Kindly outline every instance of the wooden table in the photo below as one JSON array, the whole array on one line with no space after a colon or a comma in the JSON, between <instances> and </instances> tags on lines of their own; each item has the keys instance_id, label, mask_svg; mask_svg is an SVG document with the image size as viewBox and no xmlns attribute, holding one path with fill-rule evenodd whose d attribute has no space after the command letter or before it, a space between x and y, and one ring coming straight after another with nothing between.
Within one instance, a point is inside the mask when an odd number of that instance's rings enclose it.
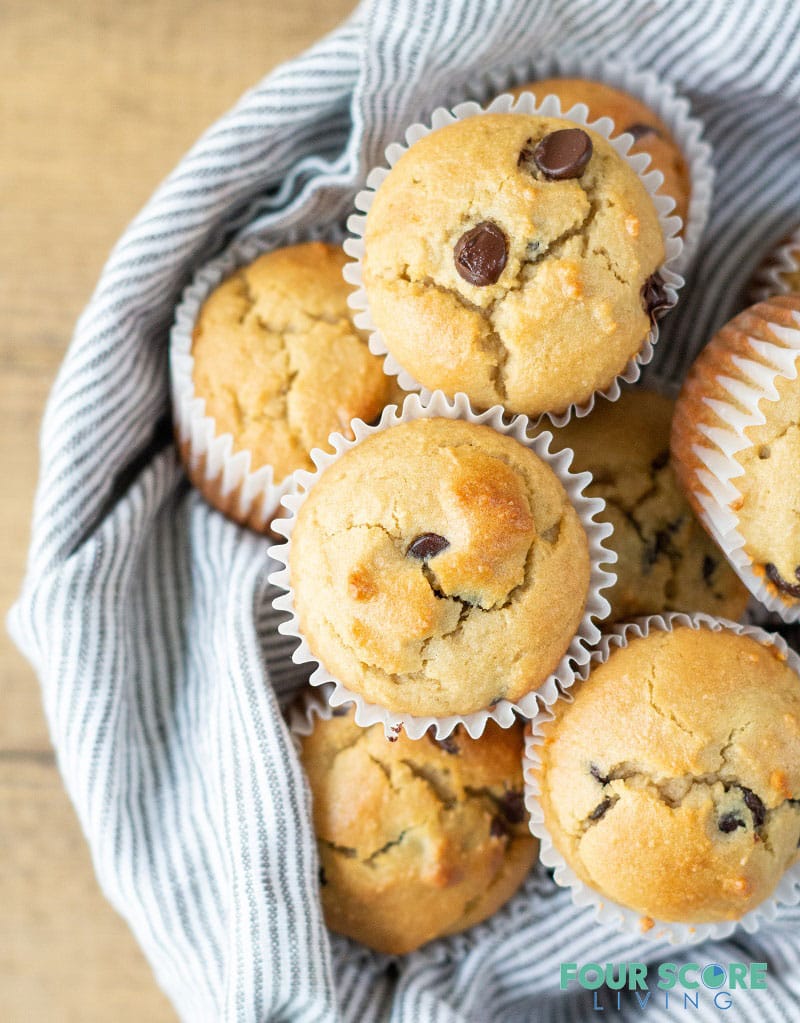
<instances>
[{"instance_id":1,"label":"wooden table","mask_svg":"<svg viewBox=\"0 0 800 1023\"><path fill-rule=\"evenodd\" d=\"M206 0L4 0L0 34L0 440L0 609L4 614L17 594L23 570L38 458L38 429L43 406L77 317L117 236L194 139L275 64L296 54L350 13L355 0L294 0L290 3ZM116 1023L176 1019L127 928L100 894L80 830L56 769L33 673L2 630L0 638L0 1018L6 1023Z\"/></svg>"}]
</instances>

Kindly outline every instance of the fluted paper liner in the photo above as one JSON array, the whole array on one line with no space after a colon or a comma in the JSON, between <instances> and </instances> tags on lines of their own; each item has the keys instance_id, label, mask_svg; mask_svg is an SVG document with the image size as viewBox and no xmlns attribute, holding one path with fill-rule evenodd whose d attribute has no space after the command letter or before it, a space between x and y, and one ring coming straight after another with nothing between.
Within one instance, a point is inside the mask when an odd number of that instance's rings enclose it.
<instances>
[{"instance_id":1,"label":"fluted paper liner","mask_svg":"<svg viewBox=\"0 0 800 1023\"><path fill-rule=\"evenodd\" d=\"M746 587L765 608L778 614L787 623L800 622L800 600L789 604L769 590L763 576L754 571L752 559L746 549L746 540L738 530L739 520L735 508L741 496L734 480L745 472L735 456L753 444L746 434L747 428L763 425L767 418L759 408L760 400L775 401L779 398L776 382L779 377L797 378L800 367L800 313L795 312L796 330L771 322L770 329L783 341L783 345L773 344L754 338L749 339L754 358L748 359L745 351L721 367L717 380L731 396L731 402L708 398L707 402L712 418L723 420L724 427L699 422L697 430L702 440L691 449L701 464L694 472L695 487L691 488L701 519Z\"/></svg>"},{"instance_id":2,"label":"fluted paper liner","mask_svg":"<svg viewBox=\"0 0 800 1023\"><path fill-rule=\"evenodd\" d=\"M794 863L785 873L771 896L740 919L713 924L652 921L652 926L643 926L643 914L620 904L596 891L580 880L554 845L545 824L544 813L538 798L540 790L536 773L541 766L539 751L544 736L543 725L554 718L552 711L546 708L527 727L524 762L525 798L531 832L540 840L540 859L548 867L555 868L554 877L557 884L570 889L572 901L578 907L591 908L596 921L615 930L634 933L654 941L665 941L677 945L727 938L738 926L752 934L763 922L775 920L779 905L796 905L800 900L800 861ZM762 645L775 647L798 676L800 687L800 658L779 635L769 633L754 626L741 624L700 613L691 615L676 612L639 618L632 622L616 625L604 636L588 662L579 669L573 681L586 681L592 669L606 662L613 650L627 646L631 638L645 637L655 631L671 631L677 626L728 632L751 637Z\"/></svg>"},{"instance_id":3,"label":"fluted paper liner","mask_svg":"<svg viewBox=\"0 0 800 1023\"><path fill-rule=\"evenodd\" d=\"M175 433L183 464L191 481L215 507L241 524L260 532L266 532L284 494L289 492L294 484L292 475L276 481L271 464L251 470L251 453L246 450L234 452L234 439L232 433L218 433L215 419L206 414L206 401L196 395L193 377L194 360L192 354L193 331L201 306L216 287L239 268L246 265L264 253L305 240L319 240L320 234L293 231L270 239L249 236L234 243L221 255L200 268L182 296L170 335L170 380Z\"/></svg>"},{"instance_id":4,"label":"fluted paper liner","mask_svg":"<svg viewBox=\"0 0 800 1023\"><path fill-rule=\"evenodd\" d=\"M794 233L787 238L772 252L754 275L751 291L752 302L763 301L774 295L785 295L793 292L784 279L785 274L800 274L800 227Z\"/></svg>"},{"instance_id":5,"label":"fluted paper liner","mask_svg":"<svg viewBox=\"0 0 800 1023\"><path fill-rule=\"evenodd\" d=\"M426 401L417 395L408 395L401 410L388 405L377 425L370 426L357 419L351 423L355 440L334 433L329 440L334 453L315 449L310 453L317 472L296 472L297 488L283 497L282 503L290 515L274 521L273 530L287 538L285 543L271 548L270 555L283 566L269 577L271 582L286 592L274 600L275 608L290 613L291 619L279 626L279 631L300 640L292 658L296 664L314 662L318 665L309 680L314 687L333 682L330 701L333 707L350 702L356 704L355 721L364 728L382 721L387 738L404 729L411 739L418 739L433 725L439 739L448 735L461 723L473 738L480 736L490 718L506 729L513 724L515 711L526 719L535 715L540 704L551 705L558 697L561 686L570 684L575 668L589 661L589 648L601 635L596 623L607 616L611 607L600 591L614 584L615 575L599 566L616 562L616 554L602 544L612 531L610 524L595 519L602 515L605 505L602 499L585 497L584 490L591 481L590 473L571 473L572 450L566 449L554 455L550 450L552 435L547 430L532 438L529 434L530 421L524 416L509 417L499 405L479 414L474 413L463 393L451 400L437 390ZM578 514L588 540L591 569L588 595L581 624L554 672L539 687L514 703L503 699L494 706L471 714L440 717L393 712L367 701L334 678L312 653L298 625L290 581L289 567L292 531L303 500L327 466L368 436L406 422L435 416L486 425L523 443L554 471Z\"/></svg>"},{"instance_id":6,"label":"fluted paper liner","mask_svg":"<svg viewBox=\"0 0 800 1023\"><path fill-rule=\"evenodd\" d=\"M425 135L460 120L487 113L520 113L562 118L587 127L608 140L610 144L631 166L650 195L657 212L665 243L665 259L659 271L665 286L667 308L675 305L684 280L676 270L684 245L678 233L682 223L679 217L670 215L675 203L672 198L655 194L664 180L659 171L645 172L651 160L647 154L627 155L633 141L631 134L614 137L614 123L609 117L588 123L588 108L583 104L576 105L563 114L557 96L549 95L538 105L532 93L525 93L515 100L508 94L498 96L486 106L470 101L456 105L450 110L440 107L433 112L430 125L413 124L405 131L406 144L394 143L385 150L388 167L376 167L368 175L365 189L355 197L355 207L363 212L349 216L347 225L352 236L344 242L345 251L356 261L343 267L345 279L356 288L349 298L356 325L370 334L369 345L372 353L384 357L384 369L388 374L397 376L399 385L405 390L419 393L428 401L432 392L418 383L400 364L390 352L382 335L373 322L363 281L364 233L367 213L379 187L408 148ZM581 405L573 403L562 413L544 412L555 426L564 426L574 415L581 417L590 414L598 395L614 401L619 398L621 381L633 382L639 379L642 367L651 361L660 330L655 322L641 344L640 349L607 387L596 391Z\"/></svg>"}]
</instances>

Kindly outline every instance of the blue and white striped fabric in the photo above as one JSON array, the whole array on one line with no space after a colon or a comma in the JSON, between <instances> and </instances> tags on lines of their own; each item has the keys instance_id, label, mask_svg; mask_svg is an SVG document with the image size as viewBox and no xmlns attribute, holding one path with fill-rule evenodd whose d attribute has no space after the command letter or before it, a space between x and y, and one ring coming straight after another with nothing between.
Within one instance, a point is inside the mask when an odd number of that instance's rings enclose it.
<instances>
[{"instance_id":1,"label":"blue and white striped fabric","mask_svg":"<svg viewBox=\"0 0 800 1023\"><path fill-rule=\"evenodd\" d=\"M362 5L350 21L308 53L270 75L197 143L118 242L78 328L47 407L42 433L42 464L25 589L11 616L12 633L37 669L60 768L85 830L103 891L131 925L165 991L185 1021L334 1021L584 1020L593 1016L590 994L558 991L560 961L675 959L665 947L601 929L539 870L511 904L486 925L393 963L327 933L321 917L308 791L280 712L279 698L299 683L270 607L268 543L221 518L188 488L172 447L168 415L167 339L174 307L192 272L255 219L261 233L342 222L368 168L381 160L383 147L437 105L479 92L484 73L559 49L601 55L656 71L689 96L716 150L717 195L695 274L661 336L654 369L675 376L721 322L741 304L740 290L763 252L800 216L800 7L794 0L649 0L438 0L387 0ZM768 961L769 990L737 996L732 1020L800 1019L800 910L786 910L771 928L679 956L701 962ZM642 1010L631 1003L617 1018L671 1019L662 999ZM693 1017L708 1021L720 1015L707 998Z\"/></svg>"}]
</instances>

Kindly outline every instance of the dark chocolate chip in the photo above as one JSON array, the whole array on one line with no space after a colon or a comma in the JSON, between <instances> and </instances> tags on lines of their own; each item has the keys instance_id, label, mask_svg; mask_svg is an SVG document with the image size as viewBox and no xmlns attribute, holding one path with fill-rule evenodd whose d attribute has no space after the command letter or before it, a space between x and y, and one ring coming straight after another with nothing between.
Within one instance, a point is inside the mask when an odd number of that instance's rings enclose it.
<instances>
[{"instance_id":1,"label":"dark chocolate chip","mask_svg":"<svg viewBox=\"0 0 800 1023\"><path fill-rule=\"evenodd\" d=\"M604 776L596 765L593 762L590 766L590 774L599 782L603 785L607 785L610 779L608 776Z\"/></svg>"},{"instance_id":2,"label":"dark chocolate chip","mask_svg":"<svg viewBox=\"0 0 800 1023\"><path fill-rule=\"evenodd\" d=\"M791 597L800 599L800 565L795 570L795 574L798 580L797 585L786 581L779 573L776 566L772 563L766 563L765 568L766 576L780 591Z\"/></svg>"},{"instance_id":3,"label":"dark chocolate chip","mask_svg":"<svg viewBox=\"0 0 800 1023\"><path fill-rule=\"evenodd\" d=\"M714 573L718 564L717 560L708 555L705 555L702 563L702 574L705 583L710 585Z\"/></svg>"},{"instance_id":4,"label":"dark chocolate chip","mask_svg":"<svg viewBox=\"0 0 800 1023\"><path fill-rule=\"evenodd\" d=\"M570 128L555 131L543 137L534 148L533 155L535 164L546 178L556 180L576 178L582 174L592 155L593 148L591 139L587 133L579 128Z\"/></svg>"},{"instance_id":5,"label":"dark chocolate chip","mask_svg":"<svg viewBox=\"0 0 800 1023\"><path fill-rule=\"evenodd\" d=\"M665 450L656 455L651 462L651 467L654 472L659 471L667 466L670 457L669 450Z\"/></svg>"},{"instance_id":6,"label":"dark chocolate chip","mask_svg":"<svg viewBox=\"0 0 800 1023\"><path fill-rule=\"evenodd\" d=\"M459 745L456 743L454 734L441 739L436 738L435 733L435 726L431 726L426 733L429 737L430 741L447 753L453 755L459 754Z\"/></svg>"},{"instance_id":7,"label":"dark chocolate chip","mask_svg":"<svg viewBox=\"0 0 800 1023\"><path fill-rule=\"evenodd\" d=\"M766 808L762 800L751 790L745 787L741 787L743 794L743 799L745 804L752 814L754 827L759 828L764 824L766 817Z\"/></svg>"},{"instance_id":8,"label":"dark chocolate chip","mask_svg":"<svg viewBox=\"0 0 800 1023\"><path fill-rule=\"evenodd\" d=\"M437 555L446 549L450 545L447 539L435 533L423 533L416 537L409 545L407 549L406 554L420 560L427 560Z\"/></svg>"},{"instance_id":9,"label":"dark chocolate chip","mask_svg":"<svg viewBox=\"0 0 800 1023\"><path fill-rule=\"evenodd\" d=\"M499 838L507 836L508 830L506 823L499 815L492 818L490 826L490 836L492 837Z\"/></svg>"},{"instance_id":10,"label":"dark chocolate chip","mask_svg":"<svg viewBox=\"0 0 800 1023\"><path fill-rule=\"evenodd\" d=\"M512 789L506 792L498 801L498 805L501 812L508 821L513 824L521 823L525 815L525 811L523 793L519 790Z\"/></svg>"},{"instance_id":11,"label":"dark chocolate chip","mask_svg":"<svg viewBox=\"0 0 800 1023\"><path fill-rule=\"evenodd\" d=\"M628 126L624 129L624 133L632 135L635 142L649 134L653 134L661 138L661 132L655 126L641 122L637 122Z\"/></svg>"},{"instance_id":12,"label":"dark chocolate chip","mask_svg":"<svg viewBox=\"0 0 800 1023\"><path fill-rule=\"evenodd\" d=\"M719 818L718 825L718 829L724 833L730 833L741 827L746 828L745 822L737 816L735 812L729 812L724 814Z\"/></svg>"},{"instance_id":13,"label":"dark chocolate chip","mask_svg":"<svg viewBox=\"0 0 800 1023\"><path fill-rule=\"evenodd\" d=\"M334 707L332 711L332 716L336 717L347 716L349 709L347 705L339 705L341 706Z\"/></svg>"},{"instance_id":14,"label":"dark chocolate chip","mask_svg":"<svg viewBox=\"0 0 800 1023\"><path fill-rule=\"evenodd\" d=\"M497 225L489 221L480 223L462 235L454 247L454 255L456 270L465 281L476 286L487 286L493 284L499 279L506 264L508 248L505 234Z\"/></svg>"},{"instance_id":15,"label":"dark chocolate chip","mask_svg":"<svg viewBox=\"0 0 800 1023\"><path fill-rule=\"evenodd\" d=\"M392 960L387 964L385 972L388 978L392 981L396 981L399 976L399 968L396 961Z\"/></svg>"},{"instance_id":16,"label":"dark chocolate chip","mask_svg":"<svg viewBox=\"0 0 800 1023\"><path fill-rule=\"evenodd\" d=\"M327 883L327 878L325 872L324 867L320 865L318 874L320 886L326 886L328 882Z\"/></svg>"},{"instance_id":17,"label":"dark chocolate chip","mask_svg":"<svg viewBox=\"0 0 800 1023\"><path fill-rule=\"evenodd\" d=\"M645 310L654 322L659 312L670 308L670 304L665 286L658 273L651 275L642 287L642 299Z\"/></svg>"},{"instance_id":18,"label":"dark chocolate chip","mask_svg":"<svg viewBox=\"0 0 800 1023\"><path fill-rule=\"evenodd\" d=\"M589 815L589 820L594 821L601 819L605 814L611 805L611 799L606 797Z\"/></svg>"}]
</instances>

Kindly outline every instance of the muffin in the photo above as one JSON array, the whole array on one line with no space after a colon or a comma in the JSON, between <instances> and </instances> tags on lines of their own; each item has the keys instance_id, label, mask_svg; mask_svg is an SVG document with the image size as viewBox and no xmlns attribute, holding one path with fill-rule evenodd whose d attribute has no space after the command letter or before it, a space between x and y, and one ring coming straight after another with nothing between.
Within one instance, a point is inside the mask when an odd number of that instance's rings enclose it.
<instances>
[{"instance_id":1,"label":"muffin","mask_svg":"<svg viewBox=\"0 0 800 1023\"><path fill-rule=\"evenodd\" d=\"M754 301L763 300L774 294L800 294L800 227L794 233L783 239L764 261L754 276L751 290Z\"/></svg>"},{"instance_id":2,"label":"muffin","mask_svg":"<svg viewBox=\"0 0 800 1023\"><path fill-rule=\"evenodd\" d=\"M614 528L607 545L617 552L616 585L604 594L611 603L611 621L668 611L702 612L738 620L748 601L748 592L694 515L678 485L669 462L669 441L673 402L651 391L625 391L616 403L601 402L588 418L572 419L566 427L556 430L552 450L569 447L574 451L573 472L589 471L594 479L586 494L604 499L607 508L603 516Z\"/></svg>"},{"instance_id":3,"label":"muffin","mask_svg":"<svg viewBox=\"0 0 800 1023\"><path fill-rule=\"evenodd\" d=\"M509 410L535 416L548 411L560 413L610 385L647 341L655 313L669 303L668 294L657 272L665 257L665 246L655 205L635 172L604 138L560 119L511 113L474 116L431 132L407 149L379 186L365 220L363 279L371 317L389 352L420 385L449 394L465 391L476 408L502 404Z\"/></svg>"},{"instance_id":4,"label":"muffin","mask_svg":"<svg viewBox=\"0 0 800 1023\"><path fill-rule=\"evenodd\" d=\"M347 303L348 287L341 275L346 258L340 248L321 242L309 242L271 251L233 273L210 294L199 311L192 335L192 377L195 396L205 402L205 415L213 418L216 435L229 434L233 437L232 453L248 452L251 473L271 465L276 484L298 469L314 469L308 452L315 446L323 446L333 430L349 434L351 420L357 416L371 422L397 394L397 385L383 372L380 360L369 352L365 337L354 326ZM193 482L214 505L236 518L236 503L222 492L220 479L206 480L206 467L193 465L186 442L182 452Z\"/></svg>"},{"instance_id":5,"label":"muffin","mask_svg":"<svg viewBox=\"0 0 800 1023\"><path fill-rule=\"evenodd\" d=\"M320 861L320 889L327 926L380 952L403 955L436 938L462 931L490 916L515 893L534 862L539 848L525 821L521 764L523 740L521 723L504 731L491 721L481 739L471 739L461 727L444 741L426 736L414 742L402 733L395 742L387 740L380 725L361 729L350 715L315 721L312 733L301 740L301 759L309 781Z\"/></svg>"},{"instance_id":6,"label":"muffin","mask_svg":"<svg viewBox=\"0 0 800 1023\"><path fill-rule=\"evenodd\" d=\"M674 212L686 225L691 191L691 184L688 166L682 152L666 125L649 106L629 93L600 82L579 78L549 78L527 84L509 91L516 97L525 92L533 92L540 102L548 94L556 95L560 99L563 112L581 102L589 108L589 120L594 121L602 117L609 117L615 124L614 137L624 133L631 134L634 139L631 154L646 153L652 159L648 170L658 170L663 174L664 181L658 192L674 199L676 204Z\"/></svg>"},{"instance_id":7,"label":"muffin","mask_svg":"<svg viewBox=\"0 0 800 1023\"><path fill-rule=\"evenodd\" d=\"M677 626L671 631L654 631L611 650L605 663L595 665L586 681L571 689L572 702L561 701L554 707L555 719L545 724L537 772L545 827L557 850L580 880L599 894L641 914L645 929L655 920L702 924L739 919L771 895L785 871L797 859L800 834L800 679L776 648L728 631Z\"/></svg>"},{"instance_id":8,"label":"muffin","mask_svg":"<svg viewBox=\"0 0 800 1023\"><path fill-rule=\"evenodd\" d=\"M489 427L458 420L428 418L403 423L368 436L323 470L299 507L288 553L288 571L298 629L314 657L346 688L390 712L440 717L471 714L505 699L513 701L538 688L557 667L581 624L588 593L591 566L586 532L557 475L534 452L520 442Z\"/></svg>"},{"instance_id":9,"label":"muffin","mask_svg":"<svg viewBox=\"0 0 800 1023\"><path fill-rule=\"evenodd\" d=\"M676 404L671 443L677 476L688 498L727 553L746 584L761 600L772 601L772 609L796 617L800 614L800 365L800 295L775 296L740 313L715 335L693 363Z\"/></svg>"}]
</instances>

